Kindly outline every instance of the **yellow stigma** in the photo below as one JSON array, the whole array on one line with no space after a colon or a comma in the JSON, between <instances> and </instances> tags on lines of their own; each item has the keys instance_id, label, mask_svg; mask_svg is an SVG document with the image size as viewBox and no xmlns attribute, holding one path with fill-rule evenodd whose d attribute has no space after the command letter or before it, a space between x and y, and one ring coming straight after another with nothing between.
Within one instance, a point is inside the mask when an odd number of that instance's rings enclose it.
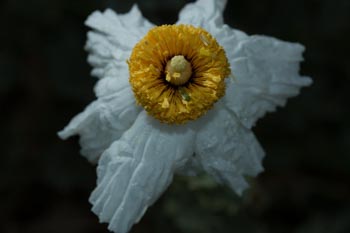
<instances>
[{"instance_id":1,"label":"yellow stigma","mask_svg":"<svg viewBox=\"0 0 350 233\"><path fill-rule=\"evenodd\" d=\"M144 38L136 44L128 61L130 76L129 80L133 90L137 103L144 107L148 113L162 122L172 124L180 124L196 119L206 113L213 105L216 101L224 95L225 91L225 79L230 73L229 63L226 57L224 50L210 34L202 28L198 28L188 25L163 25L150 30Z\"/></svg>"},{"instance_id":2,"label":"yellow stigma","mask_svg":"<svg viewBox=\"0 0 350 233\"><path fill-rule=\"evenodd\" d=\"M192 72L191 64L187 61L183 55L178 55L173 57L169 62L168 60L165 70L166 76L166 80L172 84L177 85L182 85L184 84L190 79Z\"/></svg>"}]
</instances>

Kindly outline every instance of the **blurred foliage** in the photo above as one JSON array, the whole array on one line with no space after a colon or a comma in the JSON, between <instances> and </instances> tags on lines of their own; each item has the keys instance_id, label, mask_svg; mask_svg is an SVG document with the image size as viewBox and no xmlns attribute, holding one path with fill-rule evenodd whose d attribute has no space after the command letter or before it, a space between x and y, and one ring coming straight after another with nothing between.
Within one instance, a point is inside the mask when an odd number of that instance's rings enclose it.
<instances>
[{"instance_id":1,"label":"blurred foliage","mask_svg":"<svg viewBox=\"0 0 350 233\"><path fill-rule=\"evenodd\" d=\"M349 120L350 48L350 0L290 0L286 1L270 0L230 0L224 17L229 25L252 34L264 34L290 41L298 41L306 46L305 59L301 72L314 78L313 87L304 89L301 95L289 101L287 107L265 117L254 129L267 154L264 164L266 171L251 181L252 188L247 191L241 199L230 190L217 184L209 177L204 174L198 177L177 177L169 189L156 204L149 209L142 221L133 228L131 232L159 232L206 233L217 232L284 233L350 233L350 125ZM94 97L92 90L95 80L89 76L90 68L86 62L86 54L83 49L87 30L83 24L86 17L94 10L110 7L119 12L127 12L135 1L119 0L72 0L26 0L5 0L0 3L1 40L0 61L0 115L1 129L0 138L2 151L0 167L0 207L0 233L84 233L107 232L106 225L98 223L97 217L91 213L88 197L95 185L95 168L79 156L79 147L77 138L61 142L55 133L68 123L69 119L83 109ZM156 24L175 23L178 12L187 1L150 0L138 2L143 14Z\"/></svg>"}]
</instances>

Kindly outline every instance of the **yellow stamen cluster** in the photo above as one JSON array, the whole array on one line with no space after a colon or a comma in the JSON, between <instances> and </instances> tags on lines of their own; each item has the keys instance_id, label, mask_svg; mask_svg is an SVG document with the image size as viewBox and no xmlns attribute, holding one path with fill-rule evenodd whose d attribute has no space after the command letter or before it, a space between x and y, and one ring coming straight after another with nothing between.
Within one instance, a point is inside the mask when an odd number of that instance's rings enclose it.
<instances>
[{"instance_id":1,"label":"yellow stamen cluster","mask_svg":"<svg viewBox=\"0 0 350 233\"><path fill-rule=\"evenodd\" d=\"M174 123L179 124L196 119L201 116L209 110L217 100L223 96L225 91L225 79L230 73L229 63L223 49L211 35L202 28L198 28L188 25L164 25L151 29L148 33L134 48L128 62L130 74L130 83L137 101L148 113L162 122L172 124Z\"/></svg>"}]
</instances>

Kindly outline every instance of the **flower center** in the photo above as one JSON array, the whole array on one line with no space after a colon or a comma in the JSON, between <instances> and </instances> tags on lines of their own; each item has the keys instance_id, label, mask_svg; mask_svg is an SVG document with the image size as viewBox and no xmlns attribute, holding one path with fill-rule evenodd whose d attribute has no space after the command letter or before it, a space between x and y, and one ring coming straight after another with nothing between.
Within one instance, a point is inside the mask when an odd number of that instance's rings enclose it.
<instances>
[{"instance_id":1,"label":"flower center","mask_svg":"<svg viewBox=\"0 0 350 233\"><path fill-rule=\"evenodd\" d=\"M230 73L230 66L223 49L211 35L203 29L188 25L165 25L153 28L136 44L128 61L130 77L129 80L137 102L152 116L164 123L173 124L182 124L198 118L206 113L209 109L213 107L214 103L224 95L225 91L225 79Z\"/></svg>"},{"instance_id":2,"label":"flower center","mask_svg":"<svg viewBox=\"0 0 350 233\"><path fill-rule=\"evenodd\" d=\"M178 55L173 57L169 62L168 60L165 70L166 76L166 80L172 84L177 86L185 84L190 78L192 74L192 70L191 65L185 58L183 55Z\"/></svg>"}]
</instances>

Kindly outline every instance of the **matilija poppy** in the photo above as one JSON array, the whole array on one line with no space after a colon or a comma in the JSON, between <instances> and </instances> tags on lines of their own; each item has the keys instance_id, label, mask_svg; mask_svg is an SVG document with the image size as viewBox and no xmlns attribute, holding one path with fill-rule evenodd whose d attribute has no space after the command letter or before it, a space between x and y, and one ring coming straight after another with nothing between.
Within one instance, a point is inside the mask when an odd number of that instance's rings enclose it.
<instances>
[{"instance_id":1,"label":"matilija poppy","mask_svg":"<svg viewBox=\"0 0 350 233\"><path fill-rule=\"evenodd\" d=\"M92 211L97 214L101 222L109 222L108 229L118 233L127 233L132 225L140 220L149 206L153 204L171 183L174 174L178 173L192 175L204 170L218 181L231 187L239 195L249 186L243 176L255 176L264 169L261 164L264 152L251 130L257 120L267 112L274 111L277 106L284 106L288 98L297 95L301 87L311 85L311 78L299 76L299 63L302 59L303 45L285 42L266 36L249 36L243 32L231 28L223 23L223 11L226 4L226 0L197 0L196 2L187 4L180 13L178 22L173 25L154 26L142 16L136 5L127 14L117 14L109 9L103 12L96 11L89 16L85 24L93 29L88 35L86 48L89 53L88 61L93 66L92 75L99 78L95 88L97 99L71 121L58 135L64 139L74 135L80 135L81 152L90 162L98 162L97 173L97 186L89 199L93 206Z\"/></svg>"}]
</instances>

